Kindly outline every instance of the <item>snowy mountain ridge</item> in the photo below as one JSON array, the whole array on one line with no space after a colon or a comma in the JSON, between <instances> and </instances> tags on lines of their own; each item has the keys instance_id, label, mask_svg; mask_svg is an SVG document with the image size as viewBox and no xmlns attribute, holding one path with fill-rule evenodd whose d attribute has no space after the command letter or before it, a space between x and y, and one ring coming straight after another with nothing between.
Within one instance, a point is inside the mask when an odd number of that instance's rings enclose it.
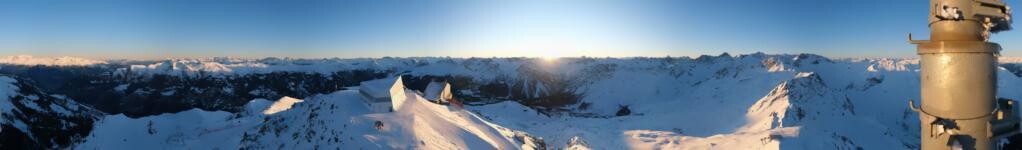
<instances>
[{"instance_id":1,"label":"snowy mountain ridge","mask_svg":"<svg viewBox=\"0 0 1022 150\"><path fill-rule=\"evenodd\" d=\"M184 112L139 118L128 118L122 115L107 116L100 122L95 131L84 143L77 145L76 149L136 149L154 145L162 145L166 148L179 149L373 149L534 149L536 144L529 141L517 141L516 139L528 139L513 131L487 122L467 112L450 107L431 103L420 97L412 97L401 110L391 113L375 114L364 108L356 91L349 90L311 97L306 100L301 100L285 97L270 106L266 100L256 100L249 104L247 112L274 112L272 113L245 113L233 114L221 111L215 112L194 109Z\"/></svg>"},{"instance_id":2,"label":"snowy mountain ridge","mask_svg":"<svg viewBox=\"0 0 1022 150\"><path fill-rule=\"evenodd\" d=\"M33 65L56 66L85 66L101 64L106 64L106 61L93 60L89 59L73 57L61 57L53 58L39 57L35 57L28 55L18 55L16 56L12 56L0 57L0 64L25 65Z\"/></svg>"},{"instance_id":3,"label":"snowy mountain ridge","mask_svg":"<svg viewBox=\"0 0 1022 150\"><path fill-rule=\"evenodd\" d=\"M234 71L234 69L243 70L242 68L263 69L273 66L283 66L281 68L300 66L315 65L356 66L362 62L369 62L365 64L381 61L386 61L394 59L425 60L429 60L446 59L443 57L424 57L394 58L390 57L382 58L286 58L269 57L256 59L252 58L215 57L207 58L171 58L160 60L147 60L143 59L129 60L97 60L75 57L66 56L58 57L39 57L28 55L17 55L13 56L6 56L0 57L0 64L21 65L69 66L86 66L112 63L157 62L149 64L141 64L131 67L144 70L163 69L169 69L177 71L194 72L202 71L209 72L233 72L248 73L251 71ZM849 60L853 61L860 60L890 59L897 60L906 60L917 62L918 60L914 58L837 58L834 60ZM1001 63L1022 63L1022 57L1002 56L997 60ZM300 69L284 70L288 71L311 70L308 68ZM177 67L163 68L162 66L181 66ZM455 59L474 59L472 58L452 58Z\"/></svg>"},{"instance_id":4,"label":"snowy mountain ridge","mask_svg":"<svg viewBox=\"0 0 1022 150\"><path fill-rule=\"evenodd\" d=\"M66 148L77 143L84 141L86 136L90 133L93 125L103 113L69 99L63 96L46 94L30 84L15 78L0 75L0 128L0 147L15 149L47 148L51 149Z\"/></svg>"},{"instance_id":5,"label":"snowy mountain ridge","mask_svg":"<svg viewBox=\"0 0 1022 150\"><path fill-rule=\"evenodd\" d=\"M716 56L645 58L564 58L552 61L524 58L393 58L367 59L263 59L179 60L130 64L110 63L114 79L97 78L93 84L107 84L88 88L103 89L138 97L169 97L172 101L186 96L219 94L250 97L237 106L217 99L193 99L186 101L208 103L203 105L236 107L241 109L186 110L134 117L123 115L101 116L92 133L82 142L71 146L80 149L132 149L144 144L165 145L171 149L238 148L265 149L365 148L374 149L533 149L909 149L918 148L918 117L905 106L908 100L919 100L918 60L888 58L834 59L812 54L778 55L755 53L732 56L728 53ZM334 80L355 77L383 78L401 75L413 96L418 82L440 79L450 81L458 99L473 102L463 110L421 101L411 101L411 108L393 113L369 114L354 90L336 87ZM1013 65L1001 64L998 73L998 98L1021 99L1022 79ZM373 75L347 76L337 71L368 69ZM321 86L328 86L326 93L307 91ZM233 64L262 64L256 65L229 67ZM321 80L328 81L332 85L319 85ZM338 81L336 83L356 83L360 81Z\"/></svg>"}]
</instances>

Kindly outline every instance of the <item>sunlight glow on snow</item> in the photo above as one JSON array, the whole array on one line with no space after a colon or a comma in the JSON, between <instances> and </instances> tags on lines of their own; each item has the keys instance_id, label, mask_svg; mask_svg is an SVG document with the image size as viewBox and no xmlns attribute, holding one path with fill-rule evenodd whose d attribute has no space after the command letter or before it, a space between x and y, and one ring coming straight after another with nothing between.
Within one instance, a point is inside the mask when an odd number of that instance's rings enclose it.
<instances>
[{"instance_id":1,"label":"sunlight glow on snow","mask_svg":"<svg viewBox=\"0 0 1022 150\"><path fill-rule=\"evenodd\" d=\"M558 57L541 57L541 58L544 62L545 63L552 63L558 60L560 58Z\"/></svg>"},{"instance_id":2,"label":"sunlight glow on snow","mask_svg":"<svg viewBox=\"0 0 1022 150\"><path fill-rule=\"evenodd\" d=\"M300 99L297 99L285 96L280 99L276 102L273 103L269 108L264 111L263 110L263 114L268 115L276 114L276 113L290 109L294 104L299 103L304 101Z\"/></svg>"}]
</instances>

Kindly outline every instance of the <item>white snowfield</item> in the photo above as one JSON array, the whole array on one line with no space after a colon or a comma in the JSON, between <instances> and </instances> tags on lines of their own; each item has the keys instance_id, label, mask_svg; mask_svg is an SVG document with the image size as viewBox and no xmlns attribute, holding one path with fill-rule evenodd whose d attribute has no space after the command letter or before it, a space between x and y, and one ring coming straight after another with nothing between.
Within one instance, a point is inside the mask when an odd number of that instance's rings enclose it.
<instances>
[{"instance_id":1,"label":"white snowfield","mask_svg":"<svg viewBox=\"0 0 1022 150\"><path fill-rule=\"evenodd\" d=\"M370 114L354 90L347 90L324 95L313 96L303 101L287 97L270 104L265 100L255 100L245 108L262 110L246 110L246 112L265 112L232 114L225 112L209 112L195 109L178 113L131 119L121 115L108 116L102 120L85 142L78 145L74 149L150 149L157 145L161 149L233 149L244 148L267 149L518 149L525 147L532 147L532 143L525 144L515 140L515 132L485 121L469 112L431 103L418 96L408 98L403 108L391 113ZM383 122L383 127L378 129L373 125L377 121Z\"/></svg>"}]
</instances>

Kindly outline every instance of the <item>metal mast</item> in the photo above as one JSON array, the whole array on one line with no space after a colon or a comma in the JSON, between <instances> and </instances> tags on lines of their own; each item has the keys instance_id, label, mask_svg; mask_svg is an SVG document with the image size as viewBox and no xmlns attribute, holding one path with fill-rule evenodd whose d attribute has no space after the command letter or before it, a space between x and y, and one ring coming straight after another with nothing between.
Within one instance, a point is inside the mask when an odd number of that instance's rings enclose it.
<instances>
[{"instance_id":1,"label":"metal mast","mask_svg":"<svg viewBox=\"0 0 1022 150\"><path fill-rule=\"evenodd\" d=\"M915 40L909 35L909 42L917 45L917 51L920 56L921 106L917 108L911 104L912 109L920 113L921 125L921 150L970 149L982 150L999 149L993 142L999 139L1018 133L1019 118L1015 115L1014 101L996 98L996 62L1001 47L996 43L987 42L990 33L1010 30L1011 9L999 0L931 0L929 18L930 40Z\"/></svg>"}]
</instances>

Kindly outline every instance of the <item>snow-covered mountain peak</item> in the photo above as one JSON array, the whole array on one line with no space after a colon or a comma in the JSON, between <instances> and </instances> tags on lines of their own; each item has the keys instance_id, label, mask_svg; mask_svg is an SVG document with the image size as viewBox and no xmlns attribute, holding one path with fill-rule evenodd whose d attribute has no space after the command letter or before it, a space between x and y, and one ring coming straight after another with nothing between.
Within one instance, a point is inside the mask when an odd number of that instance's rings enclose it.
<instances>
[{"instance_id":1,"label":"snow-covered mountain peak","mask_svg":"<svg viewBox=\"0 0 1022 150\"><path fill-rule=\"evenodd\" d=\"M782 149L804 147L833 147L837 149L863 149L887 147L900 147L911 148L914 143L910 140L898 140L908 132L900 129L891 129L889 125L884 125L869 118L856 113L856 107L853 101L839 89L835 89L826 85L820 74L808 72L799 73L793 78L783 82L749 108L747 116L750 123L739 129L738 132L748 132L782 130L798 130L795 136L779 138L769 137L770 141L778 141L778 148ZM873 134L873 138L857 138L869 136ZM884 136L874 136L878 134Z\"/></svg>"},{"instance_id":2,"label":"snow-covered mountain peak","mask_svg":"<svg viewBox=\"0 0 1022 150\"><path fill-rule=\"evenodd\" d=\"M918 65L918 59L900 59L880 58L882 59L877 59L869 60L873 62L868 66L867 71L871 72L884 71L909 71L909 66Z\"/></svg>"},{"instance_id":3,"label":"snow-covered mountain peak","mask_svg":"<svg viewBox=\"0 0 1022 150\"><path fill-rule=\"evenodd\" d=\"M820 55L803 53L795 56L792 60L794 61L793 63L796 67L806 65L814 65L822 63L833 63L833 60L830 59L826 57Z\"/></svg>"},{"instance_id":4,"label":"snow-covered mountain peak","mask_svg":"<svg viewBox=\"0 0 1022 150\"><path fill-rule=\"evenodd\" d=\"M765 58L762 62L763 66L766 68L768 72L777 72L786 71L785 65L784 62L775 57L771 57L769 58Z\"/></svg>"},{"instance_id":5,"label":"snow-covered mountain peak","mask_svg":"<svg viewBox=\"0 0 1022 150\"><path fill-rule=\"evenodd\" d=\"M730 55L731 54L725 52L717 56L703 55L701 55L694 59L694 61L702 63L713 63L723 61L728 61L736 59Z\"/></svg>"},{"instance_id":6,"label":"snow-covered mountain peak","mask_svg":"<svg viewBox=\"0 0 1022 150\"><path fill-rule=\"evenodd\" d=\"M760 123L745 127L748 130L759 130L802 125L801 121L805 119L815 119L817 115L834 116L854 115L854 107L850 101L844 96L838 94L824 84L818 74L811 72L802 72L797 74L794 78L783 82L772 90L769 94L758 101L750 108L747 115L751 122Z\"/></svg>"}]
</instances>

